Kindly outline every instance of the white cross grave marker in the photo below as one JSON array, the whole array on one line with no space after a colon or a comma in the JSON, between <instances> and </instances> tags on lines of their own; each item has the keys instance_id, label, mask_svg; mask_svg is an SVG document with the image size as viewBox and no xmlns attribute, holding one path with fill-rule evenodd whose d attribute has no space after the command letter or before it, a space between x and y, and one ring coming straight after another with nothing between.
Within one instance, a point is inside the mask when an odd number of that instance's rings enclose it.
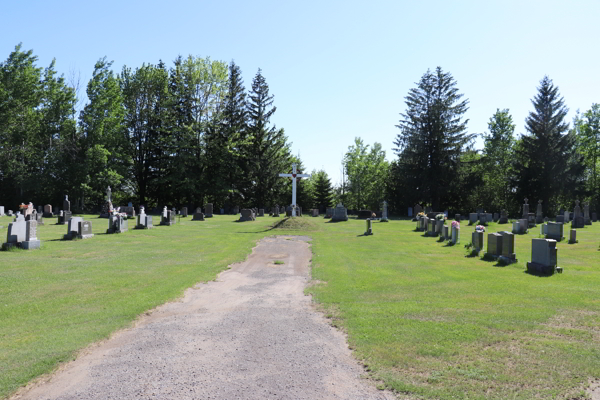
<instances>
[{"instance_id":1,"label":"white cross grave marker","mask_svg":"<svg viewBox=\"0 0 600 400\"><path fill-rule=\"evenodd\" d=\"M310 174L297 174L296 166L295 162L294 164L292 164L293 169L292 174L279 174L279 177L292 177L293 184L292 199L292 216L295 217L296 215L296 178L308 177L312 177L311 176Z\"/></svg>"}]
</instances>

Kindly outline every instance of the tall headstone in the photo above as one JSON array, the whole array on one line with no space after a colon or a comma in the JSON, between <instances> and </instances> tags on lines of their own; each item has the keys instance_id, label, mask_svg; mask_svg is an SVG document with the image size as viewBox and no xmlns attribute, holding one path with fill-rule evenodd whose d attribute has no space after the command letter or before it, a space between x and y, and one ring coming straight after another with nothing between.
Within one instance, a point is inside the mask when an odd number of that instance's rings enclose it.
<instances>
[{"instance_id":1,"label":"tall headstone","mask_svg":"<svg viewBox=\"0 0 600 400\"><path fill-rule=\"evenodd\" d=\"M569 243L572 244L576 243L577 242L576 235L576 229L571 229L570 232Z\"/></svg>"},{"instance_id":2,"label":"tall headstone","mask_svg":"<svg viewBox=\"0 0 600 400\"><path fill-rule=\"evenodd\" d=\"M0 206L0 216L4 216L5 214L5 208L4 206Z\"/></svg>"},{"instance_id":3,"label":"tall headstone","mask_svg":"<svg viewBox=\"0 0 600 400\"><path fill-rule=\"evenodd\" d=\"M488 236L487 247L487 251L485 255L490 256L496 258L502 255L503 239L503 235L500 233L489 233Z\"/></svg>"},{"instance_id":4,"label":"tall headstone","mask_svg":"<svg viewBox=\"0 0 600 400\"><path fill-rule=\"evenodd\" d=\"M413 215L413 209L412 207L408 207L408 217L412 217Z\"/></svg>"},{"instance_id":5,"label":"tall headstone","mask_svg":"<svg viewBox=\"0 0 600 400\"><path fill-rule=\"evenodd\" d=\"M452 234L451 232L452 237L451 240L452 244L460 243L459 242L460 232L460 228L455 226L452 226Z\"/></svg>"},{"instance_id":6,"label":"tall headstone","mask_svg":"<svg viewBox=\"0 0 600 400\"><path fill-rule=\"evenodd\" d=\"M46 204L44 207L43 216L47 218L52 217L53 215L52 211L52 207L50 204Z\"/></svg>"},{"instance_id":7,"label":"tall headstone","mask_svg":"<svg viewBox=\"0 0 600 400\"><path fill-rule=\"evenodd\" d=\"M380 220L380 222L388 222L388 205L387 201L383 201L383 207L382 216Z\"/></svg>"},{"instance_id":8,"label":"tall headstone","mask_svg":"<svg viewBox=\"0 0 600 400\"><path fill-rule=\"evenodd\" d=\"M111 186L108 186L106 192L106 201L103 206L100 216L100 217L107 218L112 217L113 212L112 197L112 191L110 187Z\"/></svg>"},{"instance_id":9,"label":"tall headstone","mask_svg":"<svg viewBox=\"0 0 600 400\"><path fill-rule=\"evenodd\" d=\"M474 251L478 254L483 248L484 244L484 240L483 231L475 231L473 232L472 233L472 244Z\"/></svg>"},{"instance_id":10,"label":"tall headstone","mask_svg":"<svg viewBox=\"0 0 600 400\"><path fill-rule=\"evenodd\" d=\"M589 207L589 203L585 203L584 206L584 224L587 225L592 225L592 220L591 222Z\"/></svg>"},{"instance_id":11,"label":"tall headstone","mask_svg":"<svg viewBox=\"0 0 600 400\"><path fill-rule=\"evenodd\" d=\"M26 226L26 231L25 240L20 244L21 248L26 250L35 249L39 249L41 244L40 240L37 239L37 220L30 220L25 222Z\"/></svg>"},{"instance_id":12,"label":"tall headstone","mask_svg":"<svg viewBox=\"0 0 600 400\"><path fill-rule=\"evenodd\" d=\"M570 212L566 211L564 213L564 219L563 223L569 223L570 221Z\"/></svg>"},{"instance_id":13,"label":"tall headstone","mask_svg":"<svg viewBox=\"0 0 600 400\"><path fill-rule=\"evenodd\" d=\"M536 224L539 224L543 222L542 202L542 200L538 200L538 202L536 212Z\"/></svg>"},{"instance_id":14,"label":"tall headstone","mask_svg":"<svg viewBox=\"0 0 600 400\"><path fill-rule=\"evenodd\" d=\"M548 224L544 225L542 225L546 227L546 238L549 239L553 239L557 241L561 241L564 237L563 236L563 225L562 223L558 223L548 222Z\"/></svg>"},{"instance_id":15,"label":"tall headstone","mask_svg":"<svg viewBox=\"0 0 600 400\"><path fill-rule=\"evenodd\" d=\"M197 207L194 214L193 215L193 221L204 221L204 215L202 212L200 207Z\"/></svg>"},{"instance_id":16,"label":"tall headstone","mask_svg":"<svg viewBox=\"0 0 600 400\"><path fill-rule=\"evenodd\" d=\"M182 207L181 210L181 217L186 218L188 217L188 208L186 207Z\"/></svg>"},{"instance_id":17,"label":"tall headstone","mask_svg":"<svg viewBox=\"0 0 600 400\"><path fill-rule=\"evenodd\" d=\"M208 218L212 218L213 216L213 204L211 203L207 203L205 206L205 217Z\"/></svg>"},{"instance_id":18,"label":"tall headstone","mask_svg":"<svg viewBox=\"0 0 600 400\"><path fill-rule=\"evenodd\" d=\"M557 254L556 241L551 239L532 239L532 253L531 262L527 262L527 268L529 272L545 274L550 274L555 271L557 264Z\"/></svg>"},{"instance_id":19,"label":"tall headstone","mask_svg":"<svg viewBox=\"0 0 600 400\"><path fill-rule=\"evenodd\" d=\"M79 217L72 217L68 222L67 234L65 234L63 238L66 240L71 240L76 238L79 234L79 222L83 221L83 218Z\"/></svg>"},{"instance_id":20,"label":"tall headstone","mask_svg":"<svg viewBox=\"0 0 600 400\"><path fill-rule=\"evenodd\" d=\"M153 225L152 216L145 213L145 208L144 206L140 206L140 212L138 216L137 217L137 223L135 228L138 229L152 229Z\"/></svg>"},{"instance_id":21,"label":"tall headstone","mask_svg":"<svg viewBox=\"0 0 600 400\"><path fill-rule=\"evenodd\" d=\"M522 209L522 219L528 220L529 218L529 210L528 199L526 198L525 197L524 202Z\"/></svg>"},{"instance_id":22,"label":"tall headstone","mask_svg":"<svg viewBox=\"0 0 600 400\"><path fill-rule=\"evenodd\" d=\"M332 220L333 221L346 221L348 220L347 209L341 204L343 203L339 203L335 208L333 213Z\"/></svg>"},{"instance_id":23,"label":"tall headstone","mask_svg":"<svg viewBox=\"0 0 600 400\"><path fill-rule=\"evenodd\" d=\"M502 236L502 255L503 259L509 263L515 262L517 261L516 256L514 252L514 236L511 232L503 231L499 232Z\"/></svg>"},{"instance_id":24,"label":"tall headstone","mask_svg":"<svg viewBox=\"0 0 600 400\"><path fill-rule=\"evenodd\" d=\"M68 199L68 195L65 195L65 198L63 202L63 211L71 211L70 206L70 201Z\"/></svg>"},{"instance_id":25,"label":"tall headstone","mask_svg":"<svg viewBox=\"0 0 600 400\"><path fill-rule=\"evenodd\" d=\"M573 228L575 229L580 228L584 228L584 218L581 214L581 209L579 205L579 199L574 202L576 203L573 214L572 227Z\"/></svg>"},{"instance_id":26,"label":"tall headstone","mask_svg":"<svg viewBox=\"0 0 600 400\"><path fill-rule=\"evenodd\" d=\"M420 205L418 204L416 204L413 208L414 215L413 220L422 212L422 209Z\"/></svg>"}]
</instances>

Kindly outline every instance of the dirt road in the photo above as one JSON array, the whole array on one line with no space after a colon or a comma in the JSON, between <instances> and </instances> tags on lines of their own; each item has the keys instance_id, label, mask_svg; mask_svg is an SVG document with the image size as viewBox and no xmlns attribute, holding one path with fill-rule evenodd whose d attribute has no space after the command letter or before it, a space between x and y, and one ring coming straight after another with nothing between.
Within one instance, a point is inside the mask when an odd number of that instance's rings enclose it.
<instances>
[{"instance_id":1,"label":"dirt road","mask_svg":"<svg viewBox=\"0 0 600 400\"><path fill-rule=\"evenodd\" d=\"M310 298L302 293L310 279L309 268L311 254L307 237L264 238L245 261L220 274L217 281L199 285L187 291L181 300L163 305L142 318L131 328L117 333L111 339L91 348L47 380L15 395L14 399L324 399L395 399L391 393L379 391L368 381L359 377L365 372L351 356L343 335L329 325L324 317L313 309Z\"/></svg>"}]
</instances>

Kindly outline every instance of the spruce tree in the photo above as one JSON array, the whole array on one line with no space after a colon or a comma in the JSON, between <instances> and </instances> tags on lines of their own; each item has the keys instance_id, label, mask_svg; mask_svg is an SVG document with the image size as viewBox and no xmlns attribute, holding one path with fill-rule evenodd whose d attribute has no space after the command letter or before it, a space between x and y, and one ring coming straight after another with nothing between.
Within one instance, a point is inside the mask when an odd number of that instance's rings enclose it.
<instances>
[{"instance_id":1,"label":"spruce tree","mask_svg":"<svg viewBox=\"0 0 600 400\"><path fill-rule=\"evenodd\" d=\"M245 185L241 189L247 206L261 207L272 205L273 199L278 197L278 191L283 185L282 181L278 174L285 170L290 163L290 149L283 129L278 129L274 126L270 126L270 119L276 110L273 104L274 96L269 94L269 87L259 68L253 82L247 105L248 117L247 134L248 144L244 146L242 154L245 167Z\"/></svg>"},{"instance_id":2,"label":"spruce tree","mask_svg":"<svg viewBox=\"0 0 600 400\"><path fill-rule=\"evenodd\" d=\"M554 86L552 80L546 76L541 80L537 95L531 100L534 108L526 119L526 129L529 134L522 136L520 143L516 148L515 179L514 184L517 189L517 201L522 201L526 197L530 199L530 204L535 204L538 200L542 200L542 206L545 214L556 211L558 199L563 195L574 198L579 185L578 178L583 169L582 163L575 150L575 132L568 133L569 125L565 120L568 110L564 103L564 99L560 96L558 87Z\"/></svg>"},{"instance_id":3,"label":"spruce tree","mask_svg":"<svg viewBox=\"0 0 600 400\"><path fill-rule=\"evenodd\" d=\"M401 132L394 143L399 159L394 171L402 171L403 175L396 178L405 180L405 186L413 189L416 201L424 202L437 210L448 205L448 196L458 182L461 155L472 142L475 135L466 133L468 120L461 119L468 109L468 100L462 100L463 95L459 93L455 81L450 73L443 72L438 66L434 72L428 71L423 75L416 88L411 89L405 99L407 108L397 126Z\"/></svg>"},{"instance_id":4,"label":"spruce tree","mask_svg":"<svg viewBox=\"0 0 600 400\"><path fill-rule=\"evenodd\" d=\"M314 173L312 177L314 181L314 206L319 209L321 213L325 212L327 207L332 207L332 198L333 198L331 181L330 180L327 173L323 170Z\"/></svg>"}]
</instances>

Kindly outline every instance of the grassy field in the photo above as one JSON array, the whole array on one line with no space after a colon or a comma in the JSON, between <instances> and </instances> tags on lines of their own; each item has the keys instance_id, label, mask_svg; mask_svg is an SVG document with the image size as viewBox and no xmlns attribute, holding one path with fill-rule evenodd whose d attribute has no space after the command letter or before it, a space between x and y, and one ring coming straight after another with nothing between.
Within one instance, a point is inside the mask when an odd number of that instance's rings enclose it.
<instances>
[{"instance_id":1,"label":"grassy field","mask_svg":"<svg viewBox=\"0 0 600 400\"><path fill-rule=\"evenodd\" d=\"M67 227L50 224L40 227L37 235L43 242L42 250L0 252L0 399L35 377L52 370L61 362L72 359L78 350L127 325L143 312L178 296L195 283L212 279L230 263L243 260L260 238L274 234L305 234L313 237L313 277L321 282L308 290L332 318L332 322L345 330L356 355L382 385L414 398L470 398L493 399L572 398L580 396L590 377L600 378L600 223L578 231L579 244L558 243L559 264L565 273L544 278L524 273L531 250L531 238L538 237L539 227L515 239L518 263L505 267L474 257L464 257L472 228L463 224L461 245L449 246L414 230L415 224L408 221L374 222L374 236L363 236L365 221L332 223L320 218L305 217L279 224L278 229L269 229L275 219L266 217L253 222L236 223L233 216L217 216L202 223L183 219L175 226L105 235L107 220L90 216L96 236L89 240L61 241ZM0 218L0 236L4 241L10 217ZM510 228L506 225L489 224L488 232Z\"/></svg>"}]
</instances>

